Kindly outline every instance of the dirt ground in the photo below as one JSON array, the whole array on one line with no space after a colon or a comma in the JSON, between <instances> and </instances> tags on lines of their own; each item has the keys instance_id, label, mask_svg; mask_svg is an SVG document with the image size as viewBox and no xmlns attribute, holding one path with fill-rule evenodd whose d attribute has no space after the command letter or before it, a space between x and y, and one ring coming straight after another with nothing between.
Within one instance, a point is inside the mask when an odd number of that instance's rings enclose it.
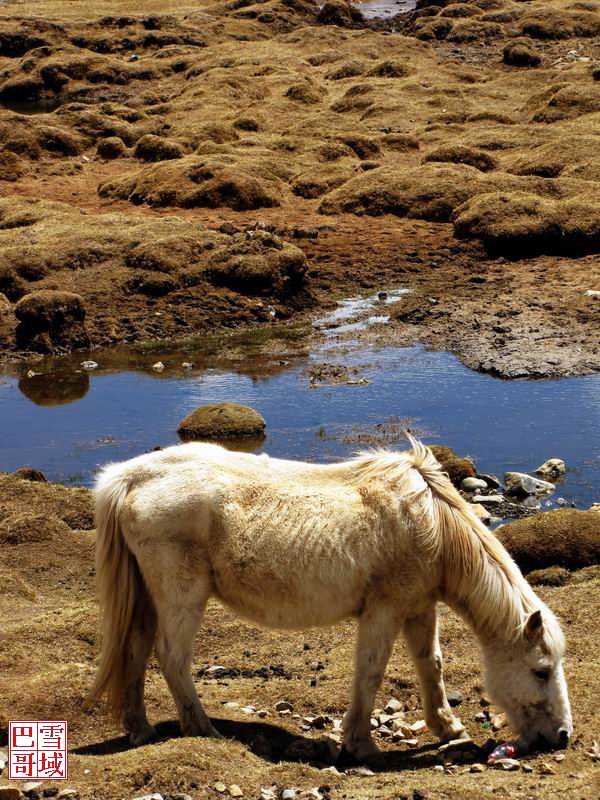
<instances>
[{"instance_id":1,"label":"dirt ground","mask_svg":"<svg viewBox=\"0 0 600 800\"><path fill-rule=\"evenodd\" d=\"M388 769L369 776L324 772L317 766L292 760L285 750L294 739L305 739L304 747L334 731L333 721L340 719L348 702L355 624L348 622L326 631L269 632L241 621L214 602L210 605L197 640L193 668L197 688L223 741L180 738L171 698L154 658L146 680L149 718L160 725L158 742L132 750L102 704L86 712L82 707L93 676L98 650L98 618L94 584L91 502L89 491L31 482L3 474L0 478L0 547L5 556L0 563L0 750L6 743L6 719L69 719L71 769L66 787L78 789L81 797L114 800L159 792L164 796L184 792L195 798L217 798L216 783L239 784L246 798L258 798L261 787L295 788L305 793L316 787L331 787L323 796L334 798L479 798L491 795L518 798L554 798L558 796L589 800L600 790L598 767L587 755L598 736L597 700L600 690L597 628L592 623L598 612L599 579L596 568L577 573L565 587L536 589L559 616L568 637L566 669L574 715L575 738L560 762L550 752L525 758L532 771L472 773L468 764L438 773L438 745L427 732L418 734L416 747L379 738L388 759ZM482 712L482 681L475 638L454 615L443 612L441 634L447 689L461 691L464 700L457 710L475 741L483 745L490 735L475 718ZM403 704L407 725L423 717L414 673L402 643L397 644L376 704L382 709L393 696ZM319 730L302 730L302 719L279 715L274 705L284 698L300 717L326 715L332 720ZM212 677L204 671L215 664L225 668L226 673ZM511 737L506 727L495 734L499 742ZM543 774L548 764L555 774Z\"/></svg>"},{"instance_id":2,"label":"dirt ground","mask_svg":"<svg viewBox=\"0 0 600 800\"><path fill-rule=\"evenodd\" d=\"M600 85L597 66L600 11L596 3L490 0L422 5L416 12L383 22L363 23L337 0L322 9L309 0L205 2L182 6L171 2L8 2L0 4L0 199L0 293L0 348L4 359L26 351L63 352L73 347L182 336L203 331L303 319L355 292L404 287L414 291L393 316L385 335L398 345L418 340L455 352L468 366L506 377L536 377L580 374L600 369L600 296L598 258L600 246L599 157ZM51 308L41 320L25 320L18 300L42 289L80 294L85 310L85 335Z\"/></svg>"}]
</instances>

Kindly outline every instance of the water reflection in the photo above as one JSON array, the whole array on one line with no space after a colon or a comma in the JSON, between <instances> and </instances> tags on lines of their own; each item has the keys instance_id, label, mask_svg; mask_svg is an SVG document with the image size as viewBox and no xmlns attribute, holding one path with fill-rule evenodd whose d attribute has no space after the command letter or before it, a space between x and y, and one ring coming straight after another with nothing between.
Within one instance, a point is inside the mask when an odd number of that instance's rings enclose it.
<instances>
[{"instance_id":1,"label":"water reflection","mask_svg":"<svg viewBox=\"0 0 600 800\"><path fill-rule=\"evenodd\" d=\"M90 379L88 374L83 371L73 372L69 371L59 372L52 372L36 374L30 377L25 375L18 382L18 387L22 394L38 406L54 406L68 404L83 399L88 392L90 387Z\"/></svg>"}]
</instances>

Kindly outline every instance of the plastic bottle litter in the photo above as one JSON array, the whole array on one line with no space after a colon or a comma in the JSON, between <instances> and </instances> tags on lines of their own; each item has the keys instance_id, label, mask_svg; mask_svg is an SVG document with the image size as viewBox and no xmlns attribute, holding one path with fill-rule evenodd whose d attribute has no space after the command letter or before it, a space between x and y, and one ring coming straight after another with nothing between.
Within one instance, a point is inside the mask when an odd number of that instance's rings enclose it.
<instances>
[{"instance_id":1,"label":"plastic bottle litter","mask_svg":"<svg viewBox=\"0 0 600 800\"><path fill-rule=\"evenodd\" d=\"M504 743L495 748L488 758L488 764L492 764L501 759L513 759L519 755L518 749L514 744L508 743Z\"/></svg>"}]
</instances>

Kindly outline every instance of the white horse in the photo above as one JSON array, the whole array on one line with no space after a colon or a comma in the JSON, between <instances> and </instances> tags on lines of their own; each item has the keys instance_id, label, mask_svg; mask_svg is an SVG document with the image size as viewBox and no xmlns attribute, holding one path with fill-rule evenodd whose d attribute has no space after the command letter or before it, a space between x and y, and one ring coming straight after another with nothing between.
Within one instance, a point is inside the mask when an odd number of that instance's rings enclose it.
<instances>
[{"instance_id":1,"label":"white horse","mask_svg":"<svg viewBox=\"0 0 600 800\"><path fill-rule=\"evenodd\" d=\"M376 760L379 752L371 736L370 715L396 637L402 633L418 673L427 727L443 741L462 736L465 729L449 708L444 688L435 605L443 600L471 626L480 641L488 695L503 710L527 747L540 736L553 746L566 746L573 729L562 663L564 639L556 618L534 593L496 537L484 527L452 485L429 449L411 439L412 452L372 452L336 465L318 465L232 452L212 444L187 444L148 454L104 468L96 486L97 572L104 627L103 652L91 699L106 692L136 746L149 740L156 732L147 720L144 698L145 668L153 646L176 704L183 735L218 736L198 699L190 672L194 638L209 597L215 597L244 617L267 627L291 629L331 625L350 616L359 620L352 697L343 725L345 748L359 760Z\"/></svg>"}]
</instances>

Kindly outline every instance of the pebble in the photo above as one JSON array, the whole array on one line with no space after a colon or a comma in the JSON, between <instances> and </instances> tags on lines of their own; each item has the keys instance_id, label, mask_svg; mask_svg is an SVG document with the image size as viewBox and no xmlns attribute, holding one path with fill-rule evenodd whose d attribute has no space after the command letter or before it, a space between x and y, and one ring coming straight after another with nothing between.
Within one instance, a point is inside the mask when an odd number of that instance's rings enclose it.
<instances>
[{"instance_id":1,"label":"pebble","mask_svg":"<svg viewBox=\"0 0 600 800\"><path fill-rule=\"evenodd\" d=\"M500 714L492 716L491 721L491 726L493 731L498 731L507 725L506 718L504 714Z\"/></svg>"},{"instance_id":2,"label":"pebble","mask_svg":"<svg viewBox=\"0 0 600 800\"><path fill-rule=\"evenodd\" d=\"M222 665L212 665L205 670L205 675L211 678L217 678L226 675L228 670Z\"/></svg>"},{"instance_id":3,"label":"pebble","mask_svg":"<svg viewBox=\"0 0 600 800\"><path fill-rule=\"evenodd\" d=\"M470 765L470 772L473 773L482 773L486 771L486 766L482 764L478 763L477 763Z\"/></svg>"},{"instance_id":4,"label":"pebble","mask_svg":"<svg viewBox=\"0 0 600 800\"><path fill-rule=\"evenodd\" d=\"M561 762L565 760L566 756L564 753L559 753L553 756L555 762Z\"/></svg>"},{"instance_id":5,"label":"pebble","mask_svg":"<svg viewBox=\"0 0 600 800\"><path fill-rule=\"evenodd\" d=\"M87 370L93 370L97 368L98 367L98 363L92 360L86 360L82 362L81 362L80 366Z\"/></svg>"},{"instance_id":6,"label":"pebble","mask_svg":"<svg viewBox=\"0 0 600 800\"><path fill-rule=\"evenodd\" d=\"M298 792L295 789L289 788L288 789L284 789L281 793L281 800L293 800Z\"/></svg>"},{"instance_id":7,"label":"pebble","mask_svg":"<svg viewBox=\"0 0 600 800\"><path fill-rule=\"evenodd\" d=\"M241 797L243 796L243 792L241 788L237 785L236 784L232 784L229 788L229 793L231 797Z\"/></svg>"},{"instance_id":8,"label":"pebble","mask_svg":"<svg viewBox=\"0 0 600 800\"><path fill-rule=\"evenodd\" d=\"M427 726L425 720L419 720L408 726L410 731L413 733L420 733L426 730Z\"/></svg>"},{"instance_id":9,"label":"pebble","mask_svg":"<svg viewBox=\"0 0 600 800\"><path fill-rule=\"evenodd\" d=\"M27 793L36 790L43 785L41 781L29 781L24 784L21 788L22 792Z\"/></svg>"},{"instance_id":10,"label":"pebble","mask_svg":"<svg viewBox=\"0 0 600 800\"><path fill-rule=\"evenodd\" d=\"M336 767L332 765L333 766L328 766L321 769L320 771L323 772L329 773L335 776L341 776L342 774Z\"/></svg>"},{"instance_id":11,"label":"pebble","mask_svg":"<svg viewBox=\"0 0 600 800\"><path fill-rule=\"evenodd\" d=\"M193 363L189 362L182 362L182 364L181 366L186 369L192 369L193 367Z\"/></svg>"},{"instance_id":12,"label":"pebble","mask_svg":"<svg viewBox=\"0 0 600 800\"><path fill-rule=\"evenodd\" d=\"M270 715L268 711L264 709L261 709L256 712L256 713L259 718L265 718Z\"/></svg>"},{"instance_id":13,"label":"pebble","mask_svg":"<svg viewBox=\"0 0 600 800\"><path fill-rule=\"evenodd\" d=\"M488 488L487 482L485 480L474 477L467 477L462 480L461 484L461 488L467 491L473 491L477 489L483 490Z\"/></svg>"},{"instance_id":14,"label":"pebble","mask_svg":"<svg viewBox=\"0 0 600 800\"><path fill-rule=\"evenodd\" d=\"M223 707L231 709L239 707L239 703L233 701L229 701L224 703L223 702Z\"/></svg>"},{"instance_id":15,"label":"pebble","mask_svg":"<svg viewBox=\"0 0 600 800\"><path fill-rule=\"evenodd\" d=\"M158 361L152 365L152 369L157 372L160 372L164 371L165 367L164 363L160 361Z\"/></svg>"},{"instance_id":16,"label":"pebble","mask_svg":"<svg viewBox=\"0 0 600 800\"><path fill-rule=\"evenodd\" d=\"M367 766L361 765L362 766L350 767L344 771L348 775L352 775L362 777L369 777L375 775L374 771Z\"/></svg>"},{"instance_id":17,"label":"pebble","mask_svg":"<svg viewBox=\"0 0 600 800\"><path fill-rule=\"evenodd\" d=\"M500 488L500 482L496 476L492 474L481 474L477 476L480 479L485 481L487 485L491 489L496 489Z\"/></svg>"},{"instance_id":18,"label":"pebble","mask_svg":"<svg viewBox=\"0 0 600 800\"><path fill-rule=\"evenodd\" d=\"M225 793L227 791L227 787L223 782L219 781L218 781L214 784L214 788L217 792L221 793Z\"/></svg>"},{"instance_id":19,"label":"pebble","mask_svg":"<svg viewBox=\"0 0 600 800\"><path fill-rule=\"evenodd\" d=\"M444 767L441 765L436 765L432 768L437 772L444 772Z\"/></svg>"},{"instance_id":20,"label":"pebble","mask_svg":"<svg viewBox=\"0 0 600 800\"><path fill-rule=\"evenodd\" d=\"M556 775L556 771L550 764L546 762L542 762L539 768L539 772L544 775Z\"/></svg>"},{"instance_id":21,"label":"pebble","mask_svg":"<svg viewBox=\"0 0 600 800\"><path fill-rule=\"evenodd\" d=\"M404 742L409 748L415 747L419 745L418 739L414 738L409 738L411 739L405 739Z\"/></svg>"},{"instance_id":22,"label":"pebble","mask_svg":"<svg viewBox=\"0 0 600 800\"><path fill-rule=\"evenodd\" d=\"M242 712L248 715L252 715L256 712L256 708L252 706L246 706L241 708Z\"/></svg>"},{"instance_id":23,"label":"pebble","mask_svg":"<svg viewBox=\"0 0 600 800\"><path fill-rule=\"evenodd\" d=\"M293 705L289 701L283 700L279 700L275 705L275 710L279 712L288 711L290 712L293 711Z\"/></svg>"},{"instance_id":24,"label":"pebble","mask_svg":"<svg viewBox=\"0 0 600 800\"><path fill-rule=\"evenodd\" d=\"M278 795L275 790L269 788L261 787L259 796L260 800L277 800ZM281 796L283 798L283 792Z\"/></svg>"},{"instance_id":25,"label":"pebble","mask_svg":"<svg viewBox=\"0 0 600 800\"><path fill-rule=\"evenodd\" d=\"M478 504L478 503L493 504L499 504L505 501L503 497L504 496L496 494L497 495L477 495L471 498L471 503Z\"/></svg>"},{"instance_id":26,"label":"pebble","mask_svg":"<svg viewBox=\"0 0 600 800\"><path fill-rule=\"evenodd\" d=\"M589 297L600 297L600 290L594 290L588 289L590 290L586 290L585 295Z\"/></svg>"},{"instance_id":27,"label":"pebble","mask_svg":"<svg viewBox=\"0 0 600 800\"><path fill-rule=\"evenodd\" d=\"M517 759L507 758L502 759L498 759L490 765L494 768L501 769L505 771L514 771L520 769L520 763Z\"/></svg>"},{"instance_id":28,"label":"pebble","mask_svg":"<svg viewBox=\"0 0 600 800\"><path fill-rule=\"evenodd\" d=\"M8 762L8 757L7 753L0 751L0 769L4 768Z\"/></svg>"},{"instance_id":29,"label":"pebble","mask_svg":"<svg viewBox=\"0 0 600 800\"><path fill-rule=\"evenodd\" d=\"M532 765L527 763L523 763L521 769L522 767L523 772L528 773L532 773L533 771L533 767Z\"/></svg>"},{"instance_id":30,"label":"pebble","mask_svg":"<svg viewBox=\"0 0 600 800\"><path fill-rule=\"evenodd\" d=\"M403 707L401 702L395 698L391 698L386 705L384 710L386 714L390 714L391 715L396 714L402 712Z\"/></svg>"},{"instance_id":31,"label":"pebble","mask_svg":"<svg viewBox=\"0 0 600 800\"><path fill-rule=\"evenodd\" d=\"M388 292L386 291L379 291L377 296L379 301L384 301L388 299Z\"/></svg>"},{"instance_id":32,"label":"pebble","mask_svg":"<svg viewBox=\"0 0 600 800\"><path fill-rule=\"evenodd\" d=\"M79 790L72 788L66 788L58 792L57 798L60 800L66 800L67 798L70 800L76 800L79 796ZM163 800L162 796L158 793L156 793L146 796L152 800Z\"/></svg>"},{"instance_id":33,"label":"pebble","mask_svg":"<svg viewBox=\"0 0 600 800\"><path fill-rule=\"evenodd\" d=\"M378 732L381 737L386 738L392 736L392 732L386 725L382 725L378 728Z\"/></svg>"},{"instance_id":34,"label":"pebble","mask_svg":"<svg viewBox=\"0 0 600 800\"><path fill-rule=\"evenodd\" d=\"M27 377L29 378L33 378L37 374L35 371L31 370L30 369L27 373Z\"/></svg>"},{"instance_id":35,"label":"pebble","mask_svg":"<svg viewBox=\"0 0 600 800\"><path fill-rule=\"evenodd\" d=\"M448 704L452 707L456 707L462 704L464 698L461 692L457 690L452 690L447 693Z\"/></svg>"}]
</instances>

